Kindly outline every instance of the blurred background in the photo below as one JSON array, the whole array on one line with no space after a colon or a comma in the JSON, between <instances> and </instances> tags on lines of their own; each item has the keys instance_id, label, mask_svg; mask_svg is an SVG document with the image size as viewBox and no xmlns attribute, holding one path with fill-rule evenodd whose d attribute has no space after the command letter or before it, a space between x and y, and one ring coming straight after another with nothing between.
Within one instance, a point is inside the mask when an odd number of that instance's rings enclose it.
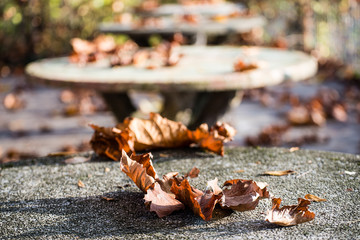
<instances>
[{"instance_id":1,"label":"blurred background","mask_svg":"<svg viewBox=\"0 0 360 240\"><path fill-rule=\"evenodd\" d=\"M270 88L247 91L241 104L227 113L222 119L233 124L239 130L233 145L258 145L291 147L300 146L305 148L354 153L360 153L360 106L359 101L360 47L360 0L271 0L244 0L232 2L244 4L249 14L265 16L267 22L264 27L221 42L221 44L244 45L257 45L302 50L316 57L319 63L319 74L309 81L297 84L286 84ZM83 91L61 90L29 85L24 78L24 68L27 63L42 58L69 55L72 51L70 40L75 37L91 40L100 34L98 30L99 23L117 21L133 9L144 3L140 0L1 0L0 5L0 99L3 103L0 109L0 161L8 161L34 155L42 155L57 151L79 151L88 149L87 142L91 135L91 130L87 127L88 122L94 122L100 125L111 126L116 122L95 92ZM322 99L321 103L326 113L326 124L305 124L305 126L294 126L289 112L292 108L281 101L281 96L290 95L304 105L310 104L312 99ZM135 101L141 111L157 110L139 94ZM120 42L129 38L125 34L116 37ZM217 39L208 44L220 44ZM154 96L155 105L161 100ZM161 3L170 3L175 1L161 1Z\"/></svg>"}]
</instances>

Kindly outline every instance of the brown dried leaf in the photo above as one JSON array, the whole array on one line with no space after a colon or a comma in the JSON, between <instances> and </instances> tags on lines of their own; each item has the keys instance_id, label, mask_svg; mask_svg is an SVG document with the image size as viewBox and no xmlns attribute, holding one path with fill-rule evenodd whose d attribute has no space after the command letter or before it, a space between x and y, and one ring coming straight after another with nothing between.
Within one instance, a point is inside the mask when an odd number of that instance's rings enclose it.
<instances>
[{"instance_id":1,"label":"brown dried leaf","mask_svg":"<svg viewBox=\"0 0 360 240\"><path fill-rule=\"evenodd\" d=\"M203 148L216 153L222 156L224 155L224 150L223 143L232 140L236 132L234 128L227 124L223 124L218 122L209 130L207 123L202 124L194 131L189 131L189 138Z\"/></svg>"},{"instance_id":2,"label":"brown dried leaf","mask_svg":"<svg viewBox=\"0 0 360 240\"><path fill-rule=\"evenodd\" d=\"M224 186L229 186L232 188L223 190L224 197L221 203L221 206L226 209L230 209L238 211L243 211L254 210L258 204L259 200L263 198L269 198L269 193L266 188L267 184L265 183L256 183L255 181L251 180L234 179L234 180L225 181Z\"/></svg>"},{"instance_id":3,"label":"brown dried leaf","mask_svg":"<svg viewBox=\"0 0 360 240\"><path fill-rule=\"evenodd\" d=\"M150 119L146 120L135 118L128 118L124 120L124 128L128 128L134 135L135 139L135 149L138 151L149 149L164 148L174 148L186 146L191 145L187 135L188 130L185 125L179 122L172 121L162 117L156 113L150 113Z\"/></svg>"},{"instance_id":4,"label":"brown dried leaf","mask_svg":"<svg viewBox=\"0 0 360 240\"><path fill-rule=\"evenodd\" d=\"M114 198L110 198L105 196L101 196L101 199L108 201L114 201L115 199Z\"/></svg>"},{"instance_id":5,"label":"brown dried leaf","mask_svg":"<svg viewBox=\"0 0 360 240\"><path fill-rule=\"evenodd\" d=\"M265 220L272 223L282 226L290 226L295 225L313 220L315 218L315 214L308 210L308 206L312 203L309 201L298 197L298 205L284 206L279 208L282 200L279 198L274 198L272 201L273 205L271 210L267 214Z\"/></svg>"},{"instance_id":6,"label":"brown dried leaf","mask_svg":"<svg viewBox=\"0 0 360 240\"><path fill-rule=\"evenodd\" d=\"M257 64L253 63L247 63L244 61L240 59L238 60L234 63L234 71L239 72L250 70L256 69L258 68Z\"/></svg>"},{"instance_id":7,"label":"brown dried leaf","mask_svg":"<svg viewBox=\"0 0 360 240\"><path fill-rule=\"evenodd\" d=\"M149 153L142 155L129 157L123 149L122 156L120 162L120 169L129 176L138 187L145 193L146 193L148 189L154 185L157 175L152 165L151 159L149 159L153 156Z\"/></svg>"},{"instance_id":8,"label":"brown dried leaf","mask_svg":"<svg viewBox=\"0 0 360 240\"><path fill-rule=\"evenodd\" d=\"M134 139L131 133L127 129L121 130L117 128L109 128L101 127L91 124L89 125L95 130L90 143L92 148L96 153L100 155L104 155L116 161L120 159L121 155L121 151L123 150L128 153L135 152L134 147Z\"/></svg>"},{"instance_id":9,"label":"brown dried leaf","mask_svg":"<svg viewBox=\"0 0 360 240\"><path fill-rule=\"evenodd\" d=\"M312 201L319 202L327 201L327 200L316 196L311 194L306 194L305 197L305 199Z\"/></svg>"},{"instance_id":10,"label":"brown dried leaf","mask_svg":"<svg viewBox=\"0 0 360 240\"><path fill-rule=\"evenodd\" d=\"M18 110L24 108L25 104L25 102L20 98L18 94L12 93L10 93L6 95L3 101L3 104L6 110L13 111Z\"/></svg>"},{"instance_id":11,"label":"brown dried leaf","mask_svg":"<svg viewBox=\"0 0 360 240\"><path fill-rule=\"evenodd\" d=\"M188 177L193 178L199 177L198 176L200 172L200 170L198 168L194 167L186 174L185 174L184 178Z\"/></svg>"},{"instance_id":12,"label":"brown dried leaf","mask_svg":"<svg viewBox=\"0 0 360 240\"><path fill-rule=\"evenodd\" d=\"M83 188L85 187L85 184L80 180L78 180L78 184L77 182L78 187Z\"/></svg>"},{"instance_id":13,"label":"brown dried leaf","mask_svg":"<svg viewBox=\"0 0 360 240\"><path fill-rule=\"evenodd\" d=\"M144 198L145 200L145 204L149 206L150 210L151 211L155 212L160 218L168 215L175 211L179 210L184 209L184 205L179 201L175 199L174 195L166 192L161 188L159 183L155 183L154 188L149 188L146 193Z\"/></svg>"},{"instance_id":14,"label":"brown dried leaf","mask_svg":"<svg viewBox=\"0 0 360 240\"><path fill-rule=\"evenodd\" d=\"M207 221L211 219L213 210L216 204L221 198L223 194L216 195L211 191L209 190L204 193L201 191L191 187L187 179L185 179L178 185L174 180L172 184L171 190L175 195L177 199L190 208L191 208L194 213L199 216L203 219Z\"/></svg>"},{"instance_id":15,"label":"brown dried leaf","mask_svg":"<svg viewBox=\"0 0 360 240\"><path fill-rule=\"evenodd\" d=\"M264 172L264 175L278 176L282 176L292 174L296 172L292 170L284 170L282 171L268 171Z\"/></svg>"},{"instance_id":16,"label":"brown dried leaf","mask_svg":"<svg viewBox=\"0 0 360 240\"><path fill-rule=\"evenodd\" d=\"M235 129L227 124L218 123L209 130L207 124L202 124L197 130L193 131L188 130L186 126L179 122L172 121L162 117L158 114L154 113L150 113L150 119L147 120L135 118L126 118L123 123L114 128L107 128L90 125L95 131L90 142L94 151L98 154L107 156L115 160L120 158L122 149L129 153L151 149L166 148L175 148L189 146L194 143L204 148L221 155L224 154L223 144L228 141L232 140L235 134Z\"/></svg>"}]
</instances>

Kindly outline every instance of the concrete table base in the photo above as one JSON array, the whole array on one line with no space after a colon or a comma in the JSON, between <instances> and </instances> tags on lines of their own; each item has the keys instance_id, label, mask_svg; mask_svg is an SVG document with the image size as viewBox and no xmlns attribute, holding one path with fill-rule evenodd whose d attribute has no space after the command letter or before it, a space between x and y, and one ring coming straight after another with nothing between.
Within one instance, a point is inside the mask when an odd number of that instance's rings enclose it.
<instances>
[{"instance_id":1,"label":"concrete table base","mask_svg":"<svg viewBox=\"0 0 360 240\"><path fill-rule=\"evenodd\" d=\"M262 200L254 211L244 212L235 212L227 216L217 216L209 222L204 221L188 210L174 213L161 219L145 208L142 194L125 174L120 171L118 162L105 161L95 157L89 162L78 164L64 164L64 157L32 159L18 164L3 165L0 174L0 235L2 239L75 239L79 238L104 239L257 239L358 239L360 232L360 212L358 208L360 200L359 185L360 155L353 155L300 150L295 152L284 149L227 148L225 157L217 156L194 149L154 151L154 165L159 175L172 171L179 171L182 175L196 165L201 171L199 177L191 180L192 185L200 189L204 189L207 181L217 177L220 184L229 179L241 178L267 182L271 193L283 199L283 203L287 205L297 203L297 198L309 193L328 199L327 202L310 204L310 210L317 214L313 221L291 227L279 227L264 221L266 210L270 208L270 200ZM295 170L297 174L279 177L260 175L266 170ZM79 179L86 185L80 189L77 184ZM102 196L113 198L113 201L103 200Z\"/></svg>"}]
</instances>

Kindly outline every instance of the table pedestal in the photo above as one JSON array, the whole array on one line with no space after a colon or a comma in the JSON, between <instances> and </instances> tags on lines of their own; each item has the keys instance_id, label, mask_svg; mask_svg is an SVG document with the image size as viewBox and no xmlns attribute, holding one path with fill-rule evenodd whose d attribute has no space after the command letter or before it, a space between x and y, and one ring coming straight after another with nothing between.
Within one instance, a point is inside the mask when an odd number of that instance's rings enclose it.
<instances>
[{"instance_id":1,"label":"table pedestal","mask_svg":"<svg viewBox=\"0 0 360 240\"><path fill-rule=\"evenodd\" d=\"M175 121L176 114L180 111L190 108L192 111L191 119L188 128L194 129L204 122L211 126L223 115L224 115L229 108L232 100L236 95L237 91L225 91L209 92L205 91L203 92L162 92L161 94L164 98L164 105L161 114L162 116ZM135 106L132 103L127 93L114 93L104 92L102 95L108 107L112 111L118 122L122 122L127 117L137 110Z\"/></svg>"}]
</instances>

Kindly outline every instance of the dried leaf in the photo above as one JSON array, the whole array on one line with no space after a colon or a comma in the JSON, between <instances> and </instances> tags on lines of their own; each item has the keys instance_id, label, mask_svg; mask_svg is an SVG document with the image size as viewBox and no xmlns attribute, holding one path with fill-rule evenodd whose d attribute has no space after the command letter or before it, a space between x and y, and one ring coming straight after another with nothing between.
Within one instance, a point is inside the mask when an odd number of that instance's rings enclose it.
<instances>
[{"instance_id":1,"label":"dried leaf","mask_svg":"<svg viewBox=\"0 0 360 240\"><path fill-rule=\"evenodd\" d=\"M224 197L222 203L221 201L221 206L226 209L230 209L238 211L245 211L254 210L258 204L259 200L263 198L269 198L269 193L266 188L267 184L265 183L259 183L259 186L255 181L251 180L234 179L234 180L225 181L224 185L225 187L230 186L230 189L224 189L223 191Z\"/></svg>"},{"instance_id":2,"label":"dried leaf","mask_svg":"<svg viewBox=\"0 0 360 240\"><path fill-rule=\"evenodd\" d=\"M301 148L297 147L291 147L289 150L289 152L294 152L299 150Z\"/></svg>"},{"instance_id":3,"label":"dried leaf","mask_svg":"<svg viewBox=\"0 0 360 240\"><path fill-rule=\"evenodd\" d=\"M202 124L194 131L189 131L189 137L193 142L198 144L201 147L209 150L223 156L224 152L223 143L232 140L236 132L234 128L227 124L223 124L218 122L209 131L209 127L206 123Z\"/></svg>"},{"instance_id":4,"label":"dried leaf","mask_svg":"<svg viewBox=\"0 0 360 240\"><path fill-rule=\"evenodd\" d=\"M132 155L132 160L123 149L122 156L120 162L120 169L129 176L138 187L145 193L146 193L148 189L154 185L157 175L152 165L150 157L152 157L150 153L146 154L145 156L141 155L136 157L136 161Z\"/></svg>"},{"instance_id":5,"label":"dried leaf","mask_svg":"<svg viewBox=\"0 0 360 240\"><path fill-rule=\"evenodd\" d=\"M21 99L20 98L18 94L12 93L10 93L6 95L3 101L3 104L6 110L14 111L17 110L24 108L25 104L25 102Z\"/></svg>"},{"instance_id":6,"label":"dried leaf","mask_svg":"<svg viewBox=\"0 0 360 240\"><path fill-rule=\"evenodd\" d=\"M309 201L298 197L298 205L284 206L279 208L282 200L279 198L274 198L272 201L273 205L271 210L267 214L265 220L272 223L282 226L290 226L299 224L313 220L315 218L315 214L308 210L308 206L312 203Z\"/></svg>"},{"instance_id":7,"label":"dried leaf","mask_svg":"<svg viewBox=\"0 0 360 240\"><path fill-rule=\"evenodd\" d=\"M124 128L128 128L134 135L135 139L135 149L138 151L149 149L164 148L173 148L186 146L190 145L190 141L187 135L188 130L185 125L179 122L172 121L162 117L158 114L154 113L150 113L150 119L146 120L135 118L128 118L124 120Z\"/></svg>"},{"instance_id":8,"label":"dried leaf","mask_svg":"<svg viewBox=\"0 0 360 240\"><path fill-rule=\"evenodd\" d=\"M305 197L305 199L312 201L319 202L327 201L327 200L316 196L311 194L306 194Z\"/></svg>"},{"instance_id":9,"label":"dried leaf","mask_svg":"<svg viewBox=\"0 0 360 240\"><path fill-rule=\"evenodd\" d=\"M186 178L187 177L194 178L198 177L198 176L200 172L200 170L198 168L194 167L186 174L185 175L184 177Z\"/></svg>"},{"instance_id":10,"label":"dried leaf","mask_svg":"<svg viewBox=\"0 0 360 240\"><path fill-rule=\"evenodd\" d=\"M296 172L292 170L284 170L282 171L268 171L264 172L264 175L278 176L282 176L292 174Z\"/></svg>"},{"instance_id":11,"label":"dried leaf","mask_svg":"<svg viewBox=\"0 0 360 240\"><path fill-rule=\"evenodd\" d=\"M114 198L104 197L106 196L101 196L101 199L108 201L114 201L115 199Z\"/></svg>"},{"instance_id":12,"label":"dried leaf","mask_svg":"<svg viewBox=\"0 0 360 240\"><path fill-rule=\"evenodd\" d=\"M94 151L98 154L107 156L117 161L121 156L121 150L123 149L128 153L132 153L145 150L163 148L175 148L189 146L194 143L201 147L222 155L224 154L223 144L228 141L232 140L235 134L235 129L227 124L222 123L218 123L209 130L207 124L202 124L199 128L194 131L190 131L186 126L179 122L172 121L162 117L158 114L154 113L150 113L150 119L147 120L135 118L126 118L123 123L114 128L109 128L99 127L95 125L90 125L95 131L90 142Z\"/></svg>"},{"instance_id":13,"label":"dried leaf","mask_svg":"<svg viewBox=\"0 0 360 240\"><path fill-rule=\"evenodd\" d=\"M100 155L104 155L116 161L120 159L121 155L121 151L123 150L128 153L135 152L134 147L134 140L132 134L127 129L121 130L117 128L108 128L96 126L97 125L89 124L94 129L94 133L90 142L92 148L96 153Z\"/></svg>"},{"instance_id":14,"label":"dried leaf","mask_svg":"<svg viewBox=\"0 0 360 240\"><path fill-rule=\"evenodd\" d=\"M145 200L145 204L149 206L150 211L152 211L156 213L160 218L168 215L175 211L179 210L184 209L184 205L179 201L175 199L174 195L170 195L170 194L166 192L161 188L159 183L155 183L154 188L149 188L144 198Z\"/></svg>"},{"instance_id":15,"label":"dried leaf","mask_svg":"<svg viewBox=\"0 0 360 240\"><path fill-rule=\"evenodd\" d=\"M211 219L213 210L216 204L221 198L223 194L217 195L213 193L213 192L209 190L204 193L201 191L191 187L187 179L185 179L178 185L174 180L172 185L171 190L175 195L177 199L190 208L191 208L195 215L199 216L203 219L207 221Z\"/></svg>"},{"instance_id":16,"label":"dried leaf","mask_svg":"<svg viewBox=\"0 0 360 240\"><path fill-rule=\"evenodd\" d=\"M234 71L239 72L241 72L249 70L257 69L258 67L258 65L254 63L247 63L244 61L240 59L238 60L234 63Z\"/></svg>"},{"instance_id":17,"label":"dried leaf","mask_svg":"<svg viewBox=\"0 0 360 240\"><path fill-rule=\"evenodd\" d=\"M78 187L83 188L85 187L85 184L80 180L78 180L78 184L77 182Z\"/></svg>"}]
</instances>

